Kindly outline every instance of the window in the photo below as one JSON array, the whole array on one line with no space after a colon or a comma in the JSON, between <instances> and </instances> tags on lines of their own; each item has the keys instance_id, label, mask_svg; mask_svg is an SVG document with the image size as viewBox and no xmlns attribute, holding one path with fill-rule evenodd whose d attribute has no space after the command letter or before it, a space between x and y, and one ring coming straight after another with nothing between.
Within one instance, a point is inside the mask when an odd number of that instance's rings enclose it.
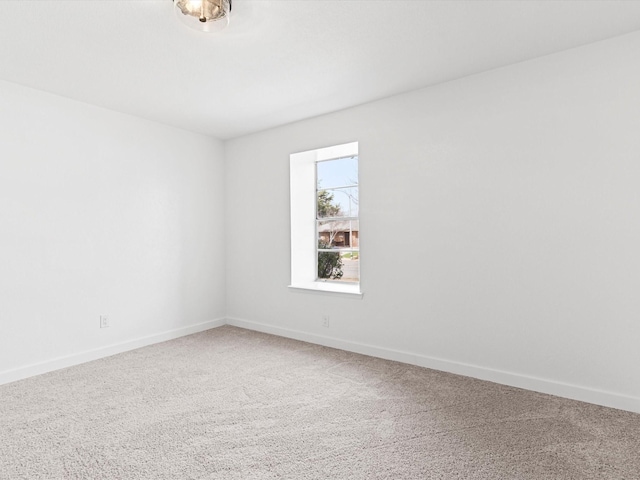
<instances>
[{"instance_id":1,"label":"window","mask_svg":"<svg viewBox=\"0 0 640 480\"><path fill-rule=\"evenodd\" d=\"M360 288L360 232L359 207L358 142L293 154L290 158L291 214L291 287L304 289L361 295Z\"/></svg>"},{"instance_id":2,"label":"window","mask_svg":"<svg viewBox=\"0 0 640 480\"><path fill-rule=\"evenodd\" d=\"M358 189L358 157L354 156L335 159L322 160L316 161L316 192L317 204L316 208L317 240L317 281L335 281L359 283L359 231L358 206L359 202Z\"/></svg>"}]
</instances>

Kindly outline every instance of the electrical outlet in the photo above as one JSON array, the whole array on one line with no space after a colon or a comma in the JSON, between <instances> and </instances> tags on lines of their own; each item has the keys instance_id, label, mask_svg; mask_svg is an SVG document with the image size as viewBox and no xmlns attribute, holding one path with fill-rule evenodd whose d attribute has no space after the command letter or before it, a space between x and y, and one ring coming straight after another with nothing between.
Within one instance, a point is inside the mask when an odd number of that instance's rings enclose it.
<instances>
[{"instance_id":1,"label":"electrical outlet","mask_svg":"<svg viewBox=\"0 0 640 480\"><path fill-rule=\"evenodd\" d=\"M107 328L111 325L110 324L108 316L104 315L101 315L100 318L100 328Z\"/></svg>"},{"instance_id":2,"label":"electrical outlet","mask_svg":"<svg viewBox=\"0 0 640 480\"><path fill-rule=\"evenodd\" d=\"M324 327L328 328L330 324L330 319L329 315L323 315L323 323L322 323Z\"/></svg>"}]
</instances>

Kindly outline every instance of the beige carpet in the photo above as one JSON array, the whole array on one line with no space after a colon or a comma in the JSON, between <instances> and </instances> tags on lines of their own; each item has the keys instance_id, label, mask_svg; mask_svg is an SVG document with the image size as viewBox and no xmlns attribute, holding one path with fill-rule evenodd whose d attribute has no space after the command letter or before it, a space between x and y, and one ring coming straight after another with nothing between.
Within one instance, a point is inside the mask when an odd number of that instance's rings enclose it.
<instances>
[{"instance_id":1,"label":"beige carpet","mask_svg":"<svg viewBox=\"0 0 640 480\"><path fill-rule=\"evenodd\" d=\"M0 479L429 479L640 479L640 415L596 406L276 337L227 326L0 387Z\"/></svg>"}]
</instances>

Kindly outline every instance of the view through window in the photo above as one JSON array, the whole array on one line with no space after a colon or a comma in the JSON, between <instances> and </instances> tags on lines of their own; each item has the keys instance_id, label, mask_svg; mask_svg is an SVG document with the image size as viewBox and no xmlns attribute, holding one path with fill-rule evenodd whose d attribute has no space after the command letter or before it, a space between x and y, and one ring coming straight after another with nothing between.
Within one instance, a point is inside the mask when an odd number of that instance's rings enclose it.
<instances>
[{"instance_id":1,"label":"view through window","mask_svg":"<svg viewBox=\"0 0 640 480\"><path fill-rule=\"evenodd\" d=\"M316 161L316 196L317 200L316 217L317 261L317 280L351 283L358 283L360 279L359 221L358 162L357 155L341 158Z\"/></svg>"}]
</instances>

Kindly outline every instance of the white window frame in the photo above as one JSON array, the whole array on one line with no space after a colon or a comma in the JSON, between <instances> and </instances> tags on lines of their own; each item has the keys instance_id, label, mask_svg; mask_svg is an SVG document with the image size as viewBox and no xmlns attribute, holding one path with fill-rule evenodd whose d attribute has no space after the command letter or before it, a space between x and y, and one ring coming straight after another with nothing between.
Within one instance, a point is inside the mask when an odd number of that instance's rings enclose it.
<instances>
[{"instance_id":1,"label":"white window frame","mask_svg":"<svg viewBox=\"0 0 640 480\"><path fill-rule=\"evenodd\" d=\"M348 215L329 217L318 217L317 210L317 199L316 202L316 233L319 234L319 229L321 224L334 221L345 223L349 221L349 247L331 248L322 249L317 246L319 239L317 236L315 241L316 249L316 272L317 272L319 253L323 252L332 253L337 253L341 255L344 253L350 253L359 252L359 247L353 247L353 238L352 221L359 221L359 216ZM316 200L321 191L333 191L344 190L354 188L358 188L358 183L346 184L318 188L318 164L326 162L341 161L339 160L358 158L356 154L346 157L333 158L318 160L315 162L316 166ZM316 281L333 282L339 281L343 283L359 283L359 272L358 275L358 281L354 282L346 282L343 280L324 279L316 278Z\"/></svg>"},{"instance_id":2,"label":"white window frame","mask_svg":"<svg viewBox=\"0 0 640 480\"><path fill-rule=\"evenodd\" d=\"M316 220L317 196L316 163L320 161L358 156L358 141L346 144L291 154L290 159L290 199L291 221L291 283L289 287L293 289L362 297L363 293L360 288L361 282L355 283L347 283L317 280L317 225Z\"/></svg>"}]
</instances>

